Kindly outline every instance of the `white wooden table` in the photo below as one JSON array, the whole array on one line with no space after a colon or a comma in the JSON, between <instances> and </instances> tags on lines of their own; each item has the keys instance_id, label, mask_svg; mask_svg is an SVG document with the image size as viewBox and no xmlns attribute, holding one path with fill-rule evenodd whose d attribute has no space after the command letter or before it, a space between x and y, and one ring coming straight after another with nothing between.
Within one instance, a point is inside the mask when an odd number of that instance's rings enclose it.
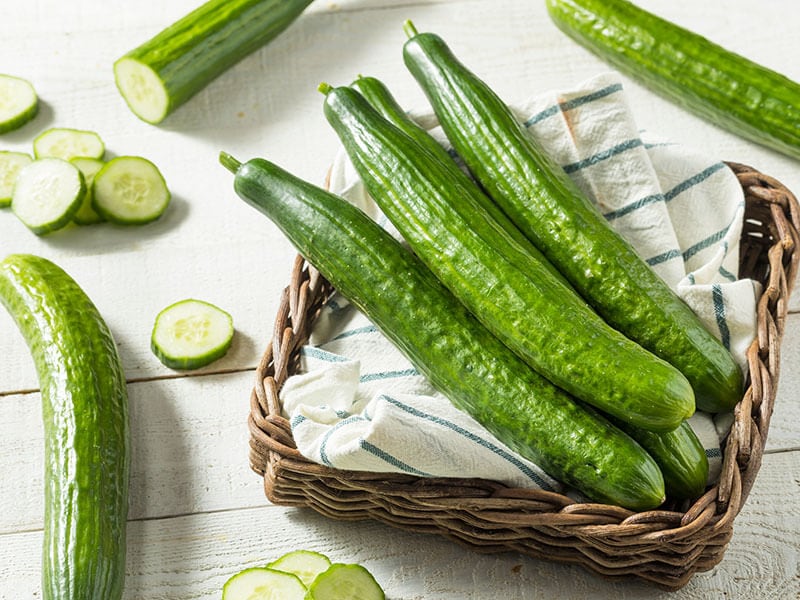
<instances>
[{"instance_id":1,"label":"white wooden table","mask_svg":"<svg viewBox=\"0 0 800 600\"><path fill-rule=\"evenodd\" d=\"M421 106L424 97L401 63L402 21L411 17L420 28L440 32L466 62L509 100L583 80L608 68L559 32L547 18L543 0L319 0L274 43L242 61L157 128L133 117L113 86L112 61L194 8L200 0L115 2L41 0L37 2L4 2L0 14L0 71L25 77L35 84L45 105L34 123L0 138L1 149L30 151L32 137L51 125L99 131L111 155L140 154L160 165L175 198L164 218L146 227L126 229L103 224L36 238L8 211L0 211L0 254L31 252L54 260L72 275L95 301L115 335L129 381L132 451L126 599L218 599L223 582L233 573L297 548L317 549L340 561L361 562L373 572L391 600L526 598L606 599L668 597L646 584L607 582L576 568L510 555L477 555L436 537L400 532L375 523L337 523L309 511L272 506L264 498L261 480L248 469L246 417L253 370L270 335L280 291L286 285L294 251L277 229L234 196L231 177L216 161L221 149L243 159L261 155L312 181L320 182L338 144L321 113L320 80L343 85L360 72L383 78L407 107ZM800 595L800 371L800 300L794 298L782 354L782 377L766 455L756 484L739 518L724 561L714 571L698 575L672 598L789 599ZM39 597L43 505L41 408L36 375L26 346L6 313L0 310L0 598L22 600ZM800 81L800 6L793 0L744 1L640 0L640 4ZM230 354L204 370L180 376L160 365L148 348L154 314L169 303L185 297L201 297L230 311L238 331ZM690 115L625 78L627 90L640 126L725 159L749 163L800 191L800 163L741 140Z\"/></svg>"}]
</instances>

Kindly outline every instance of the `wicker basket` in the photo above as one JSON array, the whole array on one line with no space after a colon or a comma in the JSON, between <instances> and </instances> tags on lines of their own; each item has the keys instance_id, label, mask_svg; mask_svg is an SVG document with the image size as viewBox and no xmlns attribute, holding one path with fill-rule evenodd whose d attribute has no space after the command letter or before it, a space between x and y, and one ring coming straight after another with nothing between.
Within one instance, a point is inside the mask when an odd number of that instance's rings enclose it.
<instances>
[{"instance_id":1,"label":"wicker basket","mask_svg":"<svg viewBox=\"0 0 800 600\"><path fill-rule=\"evenodd\" d=\"M720 482L694 502L637 513L617 506L577 502L559 493L511 488L496 482L477 479L421 478L407 475L336 470L308 461L297 451L288 421L281 416L279 390L287 377L298 369L299 348L307 342L313 319L333 287L298 256L289 285L284 292L274 326L274 336L257 369L249 419L251 468L264 478L266 496L274 504L309 507L330 518L351 520L374 519L409 531L438 533L482 552L514 551L534 557L579 564L606 577L639 577L671 591L684 586L695 572L709 570L720 562L733 531L733 521L746 500L760 466L778 382L780 348L789 296L797 272L800 212L796 198L779 182L743 165L728 163L739 179L746 196L745 224L741 245L741 275L764 283L764 292L758 304L758 334L748 352L749 372L746 393L735 409L735 420L725 444Z\"/></svg>"}]
</instances>

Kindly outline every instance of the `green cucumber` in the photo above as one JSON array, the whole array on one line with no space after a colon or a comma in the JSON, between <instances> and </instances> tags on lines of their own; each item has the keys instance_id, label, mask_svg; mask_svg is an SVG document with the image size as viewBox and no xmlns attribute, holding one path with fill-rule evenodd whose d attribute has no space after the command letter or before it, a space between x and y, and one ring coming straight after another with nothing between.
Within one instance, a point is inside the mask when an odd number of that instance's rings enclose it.
<instances>
[{"instance_id":1,"label":"green cucumber","mask_svg":"<svg viewBox=\"0 0 800 600\"><path fill-rule=\"evenodd\" d=\"M205 366L225 355L230 347L234 334L233 320L229 314L210 303L194 299L185 299L172 304L161 311L156 317L151 336L151 348L153 352L165 366L174 369L186 370L195 369Z\"/></svg>"},{"instance_id":2,"label":"green cucumber","mask_svg":"<svg viewBox=\"0 0 800 600\"><path fill-rule=\"evenodd\" d=\"M681 373L607 325L585 302L553 276L549 267L534 256L525 254L503 227L489 218L469 188L478 189L473 183L456 177L427 151L377 113L361 95L349 88L326 88L325 113L370 194L418 256L467 308L493 333L543 376L579 399L636 426L655 431L671 431L695 411L692 389Z\"/></svg>"},{"instance_id":3,"label":"green cucumber","mask_svg":"<svg viewBox=\"0 0 800 600\"><path fill-rule=\"evenodd\" d=\"M38 97L33 87L27 80L4 74L0 74L0 134L16 130L30 121L37 115L39 107Z\"/></svg>"},{"instance_id":4,"label":"green cucumber","mask_svg":"<svg viewBox=\"0 0 800 600\"><path fill-rule=\"evenodd\" d=\"M382 589L373 576L364 566L357 564L351 564L335 563L317 577L309 587L306 600L385 600L385 595Z\"/></svg>"},{"instance_id":5,"label":"green cucumber","mask_svg":"<svg viewBox=\"0 0 800 600\"><path fill-rule=\"evenodd\" d=\"M73 220L80 225L89 225L98 223L106 220L93 209L93 181L95 176L103 167L105 163L100 159L84 157L75 157L69 161L80 170L84 178L86 185L86 192L80 206L74 215Z\"/></svg>"},{"instance_id":6,"label":"green cucumber","mask_svg":"<svg viewBox=\"0 0 800 600\"><path fill-rule=\"evenodd\" d=\"M724 48L697 34L644 10L625 0L546 0L547 9L556 26L573 39L649 88L705 119L742 137L800 159L800 84L776 72Z\"/></svg>"},{"instance_id":7,"label":"green cucumber","mask_svg":"<svg viewBox=\"0 0 800 600\"><path fill-rule=\"evenodd\" d=\"M369 318L454 405L469 414L513 450L539 465L543 470L594 499L640 511L659 506L664 497L663 478L653 459L634 441L595 412L579 405L569 396L530 369L469 313L410 251L357 208L341 198L301 180L266 160L256 158L243 165L224 153L220 161L236 174L234 187L241 198L271 219L295 246L335 287Z\"/></svg>"},{"instance_id":8,"label":"green cucumber","mask_svg":"<svg viewBox=\"0 0 800 600\"><path fill-rule=\"evenodd\" d=\"M92 131L67 128L50 128L36 137L33 142L34 154L36 158L54 157L69 161L76 157L86 157L100 159L104 156L105 146L99 135Z\"/></svg>"},{"instance_id":9,"label":"green cucumber","mask_svg":"<svg viewBox=\"0 0 800 600\"><path fill-rule=\"evenodd\" d=\"M210 0L165 29L115 62L114 69L116 85L129 107L136 116L148 123L157 124L228 68L273 39L284 30L299 16L312 0Z\"/></svg>"},{"instance_id":10,"label":"green cucumber","mask_svg":"<svg viewBox=\"0 0 800 600\"><path fill-rule=\"evenodd\" d=\"M290 573L298 577L306 587L310 586L316 577L321 573L325 571L331 566L331 562L328 557L321 553L307 550L296 550L287 553L267 565L269 568L284 572Z\"/></svg>"},{"instance_id":11,"label":"green cucumber","mask_svg":"<svg viewBox=\"0 0 800 600\"><path fill-rule=\"evenodd\" d=\"M0 208L8 207L11 203L14 188L17 177L20 171L26 166L32 162L31 156L25 153L9 151L0 151Z\"/></svg>"},{"instance_id":12,"label":"green cucumber","mask_svg":"<svg viewBox=\"0 0 800 600\"><path fill-rule=\"evenodd\" d=\"M224 585L222 593L222 600L305 600L307 590L299 578L292 574L263 567L253 567L239 572L232 576Z\"/></svg>"},{"instance_id":13,"label":"green cucumber","mask_svg":"<svg viewBox=\"0 0 800 600\"><path fill-rule=\"evenodd\" d=\"M126 559L126 520L128 507L129 437L126 382L113 337L95 306L75 281L59 267L44 258L30 255L9 255L0 264L0 300L16 322L30 348L39 377L43 409L45 448L45 503L42 578L42 597L46 600L85 600L91 598L117 600L122 597Z\"/></svg>"},{"instance_id":14,"label":"green cucumber","mask_svg":"<svg viewBox=\"0 0 800 600\"><path fill-rule=\"evenodd\" d=\"M487 85L460 63L440 37L429 33L417 34L412 25L408 23L406 29L410 36L404 47L404 61L425 92L447 136L478 182L522 231L609 324L680 370L692 384L698 409L713 412L729 411L741 399L743 392L743 374L730 353L703 325L697 316L636 253L632 246L616 233L560 166L543 152L505 104Z\"/></svg>"},{"instance_id":15,"label":"green cucumber","mask_svg":"<svg viewBox=\"0 0 800 600\"><path fill-rule=\"evenodd\" d=\"M92 188L92 208L103 218L110 222L122 225L139 225L148 223L157 219L163 214L172 198L163 176L159 170L151 161L139 156L119 156L106 163L94 177Z\"/></svg>"},{"instance_id":16,"label":"green cucumber","mask_svg":"<svg viewBox=\"0 0 800 600\"><path fill-rule=\"evenodd\" d=\"M35 160L20 170L16 178L11 205L12 211L29 229L38 235L43 235L62 228L71 222L86 193L86 187L82 174L75 166L64 160L57 158L44 158Z\"/></svg>"}]
</instances>

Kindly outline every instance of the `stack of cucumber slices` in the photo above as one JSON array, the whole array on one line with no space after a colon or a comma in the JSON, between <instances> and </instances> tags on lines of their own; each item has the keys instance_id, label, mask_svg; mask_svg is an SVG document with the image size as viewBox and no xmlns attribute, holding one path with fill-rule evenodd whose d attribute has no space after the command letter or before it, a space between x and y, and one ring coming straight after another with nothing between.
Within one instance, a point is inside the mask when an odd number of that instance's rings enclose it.
<instances>
[{"instance_id":1,"label":"stack of cucumber slices","mask_svg":"<svg viewBox=\"0 0 800 600\"><path fill-rule=\"evenodd\" d=\"M22 152L0 151L0 207L10 206L14 214L34 233L41 235L61 229L72 223L87 225L104 221L125 225L145 224L159 218L168 206L171 196L161 172L151 161L139 156L120 156L105 161L105 144L96 132L84 130L54 127L43 132L33 140L33 156ZM21 79L0 75L0 133L16 129L37 115L38 100L31 84Z\"/></svg>"}]
</instances>

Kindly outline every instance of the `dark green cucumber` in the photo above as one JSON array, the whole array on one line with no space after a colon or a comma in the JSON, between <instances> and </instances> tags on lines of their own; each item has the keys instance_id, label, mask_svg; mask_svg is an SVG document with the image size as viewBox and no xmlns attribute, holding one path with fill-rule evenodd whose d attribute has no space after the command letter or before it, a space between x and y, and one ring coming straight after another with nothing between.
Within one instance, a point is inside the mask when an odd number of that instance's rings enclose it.
<instances>
[{"instance_id":1,"label":"dark green cucumber","mask_svg":"<svg viewBox=\"0 0 800 600\"><path fill-rule=\"evenodd\" d=\"M485 83L460 63L440 37L430 33L418 34L409 26L410 38L403 47L406 64L427 95L447 136L476 179L522 231L608 323L679 369L692 384L698 409L714 412L729 410L742 398L743 376L731 354L704 326L695 314L637 254L630 244L615 232L559 165L543 152L505 104Z\"/></svg>"},{"instance_id":2,"label":"dark green cucumber","mask_svg":"<svg viewBox=\"0 0 800 600\"><path fill-rule=\"evenodd\" d=\"M40 381L45 437L45 504L42 573L42 597L46 600L120 599L122 595L125 572L129 461L129 434L126 382L112 335L95 306L72 278L50 261L33 255L9 255L0 265L0 301L15 320L31 350Z\"/></svg>"},{"instance_id":3,"label":"dark green cucumber","mask_svg":"<svg viewBox=\"0 0 800 600\"><path fill-rule=\"evenodd\" d=\"M597 501L613 503L638 511L658 506L663 498L663 477L653 460L640 446L598 414L579 406L565 393L535 373L473 318L422 263L408 250L362 212L343 199L299 179L267 161L257 158L242 165L224 153L220 161L236 174L235 188L240 197L272 220L305 258L330 280L339 291L361 310L455 406L471 415L508 446L566 484L571 485Z\"/></svg>"},{"instance_id":4,"label":"dark green cucumber","mask_svg":"<svg viewBox=\"0 0 800 600\"><path fill-rule=\"evenodd\" d=\"M312 0L210 0L165 29L115 62L114 70L117 87L130 108L138 117L147 122L157 124L223 72L257 49L274 39L299 16Z\"/></svg>"},{"instance_id":5,"label":"dark green cucumber","mask_svg":"<svg viewBox=\"0 0 800 600\"><path fill-rule=\"evenodd\" d=\"M474 196L475 184L457 177L417 143L385 119L354 90L342 87L327 90L324 111L369 193L419 257L467 308L493 333L539 373L574 396L633 425L655 431L671 431L694 412L694 400L690 384L674 367L654 356L607 325L583 300L562 284L541 261L526 253L496 221L489 219Z\"/></svg>"},{"instance_id":6,"label":"dark green cucumber","mask_svg":"<svg viewBox=\"0 0 800 600\"><path fill-rule=\"evenodd\" d=\"M567 35L605 60L663 96L715 124L745 138L800 159L800 84L776 72L724 48L697 34L644 10L625 0L546 0L547 8L554 23Z\"/></svg>"}]
</instances>

